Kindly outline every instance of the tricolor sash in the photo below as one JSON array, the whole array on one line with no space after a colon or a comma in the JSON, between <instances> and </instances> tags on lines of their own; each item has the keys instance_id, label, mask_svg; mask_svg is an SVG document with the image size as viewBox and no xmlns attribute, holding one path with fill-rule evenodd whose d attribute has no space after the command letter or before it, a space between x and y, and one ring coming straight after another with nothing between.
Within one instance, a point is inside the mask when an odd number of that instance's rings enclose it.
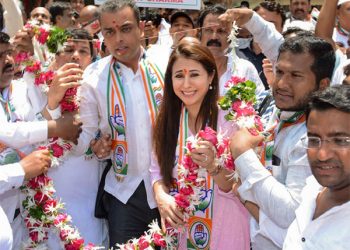
<instances>
[{"instance_id":1,"label":"tricolor sash","mask_svg":"<svg viewBox=\"0 0 350 250\"><path fill-rule=\"evenodd\" d=\"M214 194L214 184L213 179L207 173L206 180L201 189L201 202L196 208L195 215L189 218L187 231L185 232L187 237L186 241L187 249L209 249L211 237L212 229L213 202ZM187 110L183 106L180 119L180 126L178 138L178 143L176 151L176 159L175 166L182 162L183 157L186 153L186 140L188 137L188 114ZM171 195L175 195L179 191L173 188L169 191Z\"/></svg>"},{"instance_id":2,"label":"tricolor sash","mask_svg":"<svg viewBox=\"0 0 350 250\"><path fill-rule=\"evenodd\" d=\"M109 124L111 130L112 140L112 165L117 180L122 181L128 173L128 155L127 132L127 116L126 111L123 78L120 66L114 57L110 64L110 68L108 77L107 96L107 101ZM142 78L143 85L146 97L149 114L152 126L154 125L158 109L163 97L163 89L164 85L163 80L163 76L155 65L145 59L141 59L139 66Z\"/></svg>"},{"instance_id":3,"label":"tricolor sash","mask_svg":"<svg viewBox=\"0 0 350 250\"><path fill-rule=\"evenodd\" d=\"M278 120L280 121L268 131L269 135L265 140L262 152L260 159L265 168L271 172L272 172L272 167L274 164L272 163L274 148L274 144L275 138L280 131L290 126L305 122L306 118L304 111L295 112L292 116L285 120ZM280 113L278 117L280 117Z\"/></svg>"}]
</instances>

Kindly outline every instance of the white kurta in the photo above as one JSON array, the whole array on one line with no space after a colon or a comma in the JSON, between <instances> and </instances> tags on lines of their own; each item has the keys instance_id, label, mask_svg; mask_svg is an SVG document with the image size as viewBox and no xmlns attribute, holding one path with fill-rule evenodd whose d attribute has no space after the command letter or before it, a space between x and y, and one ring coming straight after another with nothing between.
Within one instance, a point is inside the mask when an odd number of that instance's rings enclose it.
<instances>
[{"instance_id":1,"label":"white kurta","mask_svg":"<svg viewBox=\"0 0 350 250\"><path fill-rule=\"evenodd\" d=\"M349 228L350 222L350 201L347 202L339 206L336 206L330 209L317 218L313 220L313 218L316 206L316 200L319 193L323 188L317 181L314 176L310 176L307 180L307 184L303 190L302 195L302 201L299 207L296 211L296 217L295 219L289 228L283 247L284 250L328 250L333 249L342 250L346 250L350 249L350 232Z\"/></svg>"},{"instance_id":2,"label":"white kurta","mask_svg":"<svg viewBox=\"0 0 350 250\"><path fill-rule=\"evenodd\" d=\"M299 206L301 199L300 195L302 190L306 183L306 178L312 174L307 159L306 150L302 147L301 140L306 134L306 127L305 123L295 124L280 131L276 137L274 147L274 155L280 159L280 166L273 166L273 175L263 166L253 150L249 150L238 157L235 161L236 168L241 178L242 184L238 191L243 199L251 201L255 203L260 207L259 214L259 226L255 223L251 231L251 238L253 245L253 249L277 249L282 247L284 239L287 229L295 217L295 209ZM283 112L281 119L286 118L287 112Z\"/></svg>"}]
</instances>

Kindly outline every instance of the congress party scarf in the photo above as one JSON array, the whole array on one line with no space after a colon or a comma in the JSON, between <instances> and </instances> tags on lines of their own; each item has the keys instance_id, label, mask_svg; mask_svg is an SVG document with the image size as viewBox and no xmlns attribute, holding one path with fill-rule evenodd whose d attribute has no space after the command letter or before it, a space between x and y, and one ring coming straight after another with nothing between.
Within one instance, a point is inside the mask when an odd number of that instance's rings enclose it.
<instances>
[{"instance_id":1,"label":"congress party scarf","mask_svg":"<svg viewBox=\"0 0 350 250\"><path fill-rule=\"evenodd\" d=\"M107 96L107 101L109 125L111 130L112 140L112 149L113 153L112 160L112 164L116 179L119 181L123 180L127 174L128 170L128 155L127 132L127 116L126 111L123 78L120 66L117 61L113 58L110 64L110 68L108 77ZM149 114L152 126L154 126L158 108L162 100L164 83L163 82L163 77L159 70L156 66L143 58L140 61L139 68L141 73L144 90L146 97Z\"/></svg>"}]
</instances>

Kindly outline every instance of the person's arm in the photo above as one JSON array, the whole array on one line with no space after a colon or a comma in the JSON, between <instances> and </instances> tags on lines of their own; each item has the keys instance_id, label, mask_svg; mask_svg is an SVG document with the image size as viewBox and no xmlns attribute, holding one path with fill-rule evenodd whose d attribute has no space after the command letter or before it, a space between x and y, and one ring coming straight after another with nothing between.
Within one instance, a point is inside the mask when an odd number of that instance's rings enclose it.
<instances>
[{"instance_id":1,"label":"person's arm","mask_svg":"<svg viewBox=\"0 0 350 250\"><path fill-rule=\"evenodd\" d=\"M315 29L315 35L326 40L327 41L332 44L335 49L336 47L335 43L332 38L336 19L337 6L338 0L325 0L323 3L321 10L319 14Z\"/></svg>"},{"instance_id":2,"label":"person's arm","mask_svg":"<svg viewBox=\"0 0 350 250\"><path fill-rule=\"evenodd\" d=\"M21 11L19 7L19 3L15 0L1 0L0 2L4 8L4 16L6 32L10 37L14 36L18 30L20 30L23 26L22 12Z\"/></svg>"},{"instance_id":3,"label":"person's arm","mask_svg":"<svg viewBox=\"0 0 350 250\"><path fill-rule=\"evenodd\" d=\"M246 130L241 130L234 135L231 139L231 150L232 154L235 159L235 165L241 179L242 185L238 190L243 200L248 200L256 203L263 212L277 225L282 228L287 228L295 217L294 212L300 201L300 193L305 183L306 178L310 173L305 150L301 148L301 145L295 145L293 150L288 152L288 161L284 163L288 166L285 183L280 183L261 163L253 149L258 145L259 139L257 136L253 136Z\"/></svg>"},{"instance_id":4,"label":"person's arm","mask_svg":"<svg viewBox=\"0 0 350 250\"><path fill-rule=\"evenodd\" d=\"M282 35L276 30L273 24L265 20L252 10L248 9L241 9L238 8L234 9L229 9L222 15L218 18L224 23L231 23L235 20L238 26L244 26L253 36L255 42L259 44L263 54L273 63L275 63L277 59L279 46L283 43L284 39Z\"/></svg>"},{"instance_id":5,"label":"person's arm","mask_svg":"<svg viewBox=\"0 0 350 250\"><path fill-rule=\"evenodd\" d=\"M156 159L156 155L152 151L151 160L151 165L149 171L150 171L151 183L153 187L154 195L161 217L161 225L164 232L166 231L166 222L170 224L173 228L178 228L178 226L183 224L183 215L177 206L176 202L174 197L169 194L169 190L164 183L160 172L160 168Z\"/></svg>"},{"instance_id":6,"label":"person's arm","mask_svg":"<svg viewBox=\"0 0 350 250\"><path fill-rule=\"evenodd\" d=\"M17 163L4 165L0 166L0 194L12 189L16 189L20 187L25 179L28 180L41 174L47 171L51 163L50 155L48 150L37 150L26 156L21 161Z\"/></svg>"}]
</instances>

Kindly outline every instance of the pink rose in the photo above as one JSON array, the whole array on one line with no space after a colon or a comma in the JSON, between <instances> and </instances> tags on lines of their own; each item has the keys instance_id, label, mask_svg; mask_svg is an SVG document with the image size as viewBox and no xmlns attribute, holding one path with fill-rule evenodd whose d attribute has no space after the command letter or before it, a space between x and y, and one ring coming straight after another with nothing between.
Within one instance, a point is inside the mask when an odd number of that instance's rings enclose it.
<instances>
[{"instance_id":1,"label":"pink rose","mask_svg":"<svg viewBox=\"0 0 350 250\"><path fill-rule=\"evenodd\" d=\"M45 73L41 73L38 75L36 75L34 84L37 85L37 86L45 83L46 81L46 75Z\"/></svg>"},{"instance_id":2,"label":"pink rose","mask_svg":"<svg viewBox=\"0 0 350 250\"><path fill-rule=\"evenodd\" d=\"M36 178L32 178L34 179L29 180L27 184L28 187L35 190L35 189L39 188L40 185L39 184L36 180Z\"/></svg>"},{"instance_id":3,"label":"pink rose","mask_svg":"<svg viewBox=\"0 0 350 250\"><path fill-rule=\"evenodd\" d=\"M179 192L182 194L187 196L193 194L194 192L191 186L188 186L180 188Z\"/></svg>"},{"instance_id":4,"label":"pink rose","mask_svg":"<svg viewBox=\"0 0 350 250\"><path fill-rule=\"evenodd\" d=\"M74 88L70 88L66 91L65 96L75 96L77 93L77 88L76 87Z\"/></svg>"},{"instance_id":5,"label":"pink rose","mask_svg":"<svg viewBox=\"0 0 350 250\"><path fill-rule=\"evenodd\" d=\"M196 180L198 176L196 173L191 173L186 176L185 177L185 181L191 183L197 182L196 181Z\"/></svg>"},{"instance_id":6,"label":"pink rose","mask_svg":"<svg viewBox=\"0 0 350 250\"><path fill-rule=\"evenodd\" d=\"M51 209L56 207L57 203L58 202L54 199L49 199L51 200L46 201L43 207L44 212L47 213L51 211Z\"/></svg>"},{"instance_id":7,"label":"pink rose","mask_svg":"<svg viewBox=\"0 0 350 250\"><path fill-rule=\"evenodd\" d=\"M32 63L34 64L26 66L25 69L27 72L34 73L41 70L41 65L40 61L36 61L34 62Z\"/></svg>"},{"instance_id":8,"label":"pink rose","mask_svg":"<svg viewBox=\"0 0 350 250\"><path fill-rule=\"evenodd\" d=\"M210 142L214 145L216 145L218 141L217 138L216 132L211 128L209 127L205 127L205 129L200 131L199 130L198 136L203 139Z\"/></svg>"},{"instance_id":9,"label":"pink rose","mask_svg":"<svg viewBox=\"0 0 350 250\"><path fill-rule=\"evenodd\" d=\"M255 116L254 119L255 125L258 131L261 132L262 132L264 128L263 129L263 124L260 116Z\"/></svg>"},{"instance_id":10,"label":"pink rose","mask_svg":"<svg viewBox=\"0 0 350 250\"><path fill-rule=\"evenodd\" d=\"M57 225L61 223L66 221L67 219L67 214L58 214L54 220L54 224Z\"/></svg>"},{"instance_id":11,"label":"pink rose","mask_svg":"<svg viewBox=\"0 0 350 250\"><path fill-rule=\"evenodd\" d=\"M80 250L84 243L84 240L81 238L77 238L79 239L75 239L70 243L65 245L65 249L68 250Z\"/></svg>"},{"instance_id":12,"label":"pink rose","mask_svg":"<svg viewBox=\"0 0 350 250\"><path fill-rule=\"evenodd\" d=\"M30 231L29 234L30 239L34 242L38 242L38 232L36 231Z\"/></svg>"},{"instance_id":13,"label":"pink rose","mask_svg":"<svg viewBox=\"0 0 350 250\"><path fill-rule=\"evenodd\" d=\"M158 234L159 233L154 233L153 236L154 243L156 246L160 246L160 247L164 248L166 247L166 243L162 235Z\"/></svg>"},{"instance_id":14,"label":"pink rose","mask_svg":"<svg viewBox=\"0 0 350 250\"><path fill-rule=\"evenodd\" d=\"M57 158L61 157L64 153L64 148L59 145L56 143L50 145L52 152L53 156Z\"/></svg>"},{"instance_id":15,"label":"pink rose","mask_svg":"<svg viewBox=\"0 0 350 250\"><path fill-rule=\"evenodd\" d=\"M93 250L95 246L94 244L90 243L88 245L84 246L83 250Z\"/></svg>"},{"instance_id":16,"label":"pink rose","mask_svg":"<svg viewBox=\"0 0 350 250\"><path fill-rule=\"evenodd\" d=\"M181 208L186 209L190 204L186 196L185 196L181 194L176 194L175 197L176 204Z\"/></svg>"},{"instance_id":17,"label":"pink rose","mask_svg":"<svg viewBox=\"0 0 350 250\"><path fill-rule=\"evenodd\" d=\"M18 64L19 64L29 59L30 55L29 53L25 52L21 52L17 54L15 58L15 62Z\"/></svg>"},{"instance_id":18,"label":"pink rose","mask_svg":"<svg viewBox=\"0 0 350 250\"><path fill-rule=\"evenodd\" d=\"M45 29L41 27L39 29L39 34L37 35L37 39L40 44L45 44L47 40L50 33Z\"/></svg>"},{"instance_id":19,"label":"pink rose","mask_svg":"<svg viewBox=\"0 0 350 250\"><path fill-rule=\"evenodd\" d=\"M49 200L49 195L48 197L45 193L44 195L41 191L39 191L34 195L34 199L36 203L41 204L47 203L45 202Z\"/></svg>"},{"instance_id":20,"label":"pink rose","mask_svg":"<svg viewBox=\"0 0 350 250\"><path fill-rule=\"evenodd\" d=\"M69 231L65 230L61 230L59 234L60 235L60 239L63 241L66 241L67 237L68 237Z\"/></svg>"},{"instance_id":21,"label":"pink rose","mask_svg":"<svg viewBox=\"0 0 350 250\"><path fill-rule=\"evenodd\" d=\"M143 250L147 249L150 245L149 243L144 236L141 236L139 239L138 243L139 249L139 250Z\"/></svg>"}]
</instances>

